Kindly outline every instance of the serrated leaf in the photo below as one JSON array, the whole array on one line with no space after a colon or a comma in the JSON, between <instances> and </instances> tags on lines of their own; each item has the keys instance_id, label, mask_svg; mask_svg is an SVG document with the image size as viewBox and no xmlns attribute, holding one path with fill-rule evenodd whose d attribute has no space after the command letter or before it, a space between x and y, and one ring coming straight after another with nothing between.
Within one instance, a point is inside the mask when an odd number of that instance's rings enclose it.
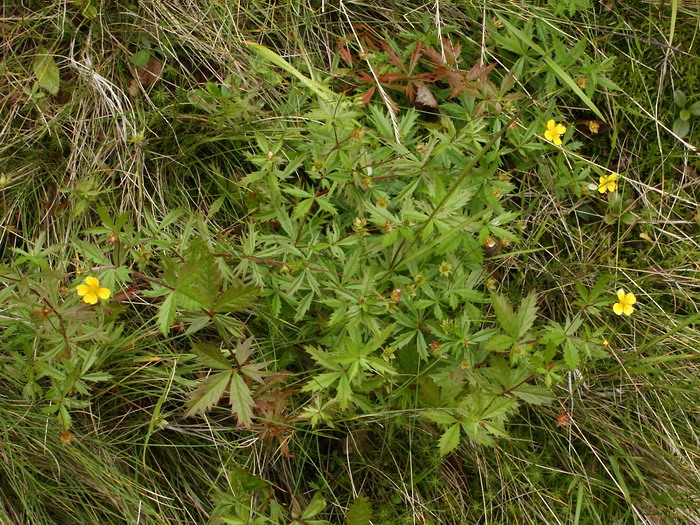
<instances>
[{"instance_id":1,"label":"serrated leaf","mask_svg":"<svg viewBox=\"0 0 700 525\"><path fill-rule=\"evenodd\" d=\"M488 340L484 347L486 351L497 352L502 351L511 347L511 346L518 341L509 335L501 334L496 334Z\"/></svg>"},{"instance_id":2,"label":"serrated leaf","mask_svg":"<svg viewBox=\"0 0 700 525\"><path fill-rule=\"evenodd\" d=\"M451 424L457 421L453 416L444 410L434 409L429 409L424 412L423 415L426 418L438 424L445 425Z\"/></svg>"},{"instance_id":3,"label":"serrated leaf","mask_svg":"<svg viewBox=\"0 0 700 525\"><path fill-rule=\"evenodd\" d=\"M240 365L244 363L249 360L251 353L252 355L254 337L250 335L245 341L237 343L236 354L236 358Z\"/></svg>"},{"instance_id":4,"label":"serrated leaf","mask_svg":"<svg viewBox=\"0 0 700 525\"><path fill-rule=\"evenodd\" d=\"M320 513L325 509L326 505L325 500L321 494L317 492L312 499L312 500L304 511L301 517L302 520L307 520L312 518Z\"/></svg>"},{"instance_id":5,"label":"serrated leaf","mask_svg":"<svg viewBox=\"0 0 700 525\"><path fill-rule=\"evenodd\" d=\"M445 455L451 452L456 449L459 443L460 439L460 423L455 423L441 436L438 442L438 447L441 455Z\"/></svg>"},{"instance_id":6,"label":"serrated leaf","mask_svg":"<svg viewBox=\"0 0 700 525\"><path fill-rule=\"evenodd\" d=\"M339 380L337 388L337 393L339 400L339 404L342 409L346 409L351 401L353 396L353 394L347 374L341 374Z\"/></svg>"},{"instance_id":7,"label":"serrated leaf","mask_svg":"<svg viewBox=\"0 0 700 525\"><path fill-rule=\"evenodd\" d=\"M554 400L554 396L546 389L535 385L527 384L522 384L517 388L509 392L512 394L530 404L539 405L545 405Z\"/></svg>"},{"instance_id":8,"label":"serrated leaf","mask_svg":"<svg viewBox=\"0 0 700 525\"><path fill-rule=\"evenodd\" d=\"M186 404L187 409L184 415L186 417L198 414L203 414L209 410L220 400L224 393L233 372L227 371L211 375L200 383L197 389L190 395L190 399Z\"/></svg>"},{"instance_id":9,"label":"serrated leaf","mask_svg":"<svg viewBox=\"0 0 700 525\"><path fill-rule=\"evenodd\" d=\"M579 348L571 339L567 339L564 345L564 360L567 366L570 370L574 370L579 366L580 362Z\"/></svg>"},{"instance_id":10,"label":"serrated leaf","mask_svg":"<svg viewBox=\"0 0 700 525\"><path fill-rule=\"evenodd\" d=\"M201 363L211 368L222 370L232 370L232 365L228 360L221 352L219 348L210 344L202 343L194 343L192 347L192 351L198 358Z\"/></svg>"},{"instance_id":11,"label":"serrated leaf","mask_svg":"<svg viewBox=\"0 0 700 525\"><path fill-rule=\"evenodd\" d=\"M308 310L313 300L315 294L314 291L310 291L299 303L296 308L296 312L295 314L294 321L297 322L301 320Z\"/></svg>"},{"instance_id":12,"label":"serrated leaf","mask_svg":"<svg viewBox=\"0 0 700 525\"><path fill-rule=\"evenodd\" d=\"M521 302L517 315L518 329L516 337L519 339L525 336L532 327L536 318L538 309L536 302L536 293L530 293Z\"/></svg>"},{"instance_id":13,"label":"serrated leaf","mask_svg":"<svg viewBox=\"0 0 700 525\"><path fill-rule=\"evenodd\" d=\"M163 335L167 335L172 325L175 318L177 303L174 292L167 295L160 307L157 316L157 320L160 331Z\"/></svg>"},{"instance_id":14,"label":"serrated leaf","mask_svg":"<svg viewBox=\"0 0 700 525\"><path fill-rule=\"evenodd\" d=\"M497 397L481 412L480 419L492 419L503 415L512 409L517 407L517 402L513 398Z\"/></svg>"},{"instance_id":15,"label":"serrated leaf","mask_svg":"<svg viewBox=\"0 0 700 525\"><path fill-rule=\"evenodd\" d=\"M252 398L250 390L239 373L233 373L230 386L230 403L232 408L232 412L236 415L239 423L246 427L250 427L252 423L253 408L255 404Z\"/></svg>"},{"instance_id":16,"label":"serrated leaf","mask_svg":"<svg viewBox=\"0 0 700 525\"><path fill-rule=\"evenodd\" d=\"M372 506L370 501L364 495L360 495L349 506L347 514L347 525L369 525L372 512Z\"/></svg>"},{"instance_id":17,"label":"serrated leaf","mask_svg":"<svg viewBox=\"0 0 700 525\"><path fill-rule=\"evenodd\" d=\"M504 332L516 339L518 338L519 325L518 320L508 300L502 295L495 292L491 293L493 307L499 324Z\"/></svg>"},{"instance_id":18,"label":"serrated leaf","mask_svg":"<svg viewBox=\"0 0 700 525\"><path fill-rule=\"evenodd\" d=\"M341 372L329 372L313 376L302 388L302 392L312 392L325 389L327 388L340 378L343 373Z\"/></svg>"},{"instance_id":19,"label":"serrated leaf","mask_svg":"<svg viewBox=\"0 0 700 525\"><path fill-rule=\"evenodd\" d=\"M473 440L478 443L483 445L490 446L494 444L493 439L489 436L484 427L476 421L464 421L460 424L465 433Z\"/></svg>"},{"instance_id":20,"label":"serrated leaf","mask_svg":"<svg viewBox=\"0 0 700 525\"><path fill-rule=\"evenodd\" d=\"M55 96L59 91L60 83L59 70L53 56L49 54L45 48L39 50L40 54L35 57L33 65L33 70L38 82L39 86Z\"/></svg>"},{"instance_id":21,"label":"serrated leaf","mask_svg":"<svg viewBox=\"0 0 700 525\"><path fill-rule=\"evenodd\" d=\"M258 290L256 287L248 285L241 285L232 287L223 292L214 306L213 311L220 313L228 313L240 311L250 307L257 296Z\"/></svg>"}]
</instances>

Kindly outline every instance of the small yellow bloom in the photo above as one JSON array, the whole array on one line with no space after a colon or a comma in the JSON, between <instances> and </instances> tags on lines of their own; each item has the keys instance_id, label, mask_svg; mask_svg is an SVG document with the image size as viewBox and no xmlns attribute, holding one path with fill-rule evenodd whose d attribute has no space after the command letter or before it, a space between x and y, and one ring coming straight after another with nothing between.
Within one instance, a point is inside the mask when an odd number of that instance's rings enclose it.
<instances>
[{"instance_id":1,"label":"small yellow bloom","mask_svg":"<svg viewBox=\"0 0 700 525\"><path fill-rule=\"evenodd\" d=\"M78 285L76 290L78 295L82 297L84 302L90 304L96 304L98 301L98 297L105 300L109 298L112 292L107 288L101 287L98 279L93 277L87 277L84 281L85 284Z\"/></svg>"},{"instance_id":2,"label":"small yellow bloom","mask_svg":"<svg viewBox=\"0 0 700 525\"><path fill-rule=\"evenodd\" d=\"M550 141L557 145L562 145L561 135L565 133L567 128L561 123L557 123L553 120L549 120L547 123L547 128L545 132L545 138Z\"/></svg>"},{"instance_id":3,"label":"small yellow bloom","mask_svg":"<svg viewBox=\"0 0 700 525\"><path fill-rule=\"evenodd\" d=\"M588 124L589 131L593 134L598 134L600 130L600 123L596 121L589 121Z\"/></svg>"},{"instance_id":4,"label":"small yellow bloom","mask_svg":"<svg viewBox=\"0 0 700 525\"><path fill-rule=\"evenodd\" d=\"M612 173L607 176L600 176L598 190L602 195L608 191L613 193L617 188L617 183L615 182L619 176L617 173Z\"/></svg>"},{"instance_id":5,"label":"small yellow bloom","mask_svg":"<svg viewBox=\"0 0 700 525\"><path fill-rule=\"evenodd\" d=\"M603 345L601 346L609 346L610 343L609 342L607 339L603 339L601 344Z\"/></svg>"},{"instance_id":6,"label":"small yellow bloom","mask_svg":"<svg viewBox=\"0 0 700 525\"><path fill-rule=\"evenodd\" d=\"M631 293L626 293L621 289L617 291L617 294L619 302L614 304L613 307L615 314L620 315L624 314L629 316L633 313L634 309L632 305L636 303L636 297Z\"/></svg>"},{"instance_id":7,"label":"small yellow bloom","mask_svg":"<svg viewBox=\"0 0 700 525\"><path fill-rule=\"evenodd\" d=\"M446 261L443 261L440 265L438 269L440 273L446 277L449 276L453 268L452 264Z\"/></svg>"}]
</instances>

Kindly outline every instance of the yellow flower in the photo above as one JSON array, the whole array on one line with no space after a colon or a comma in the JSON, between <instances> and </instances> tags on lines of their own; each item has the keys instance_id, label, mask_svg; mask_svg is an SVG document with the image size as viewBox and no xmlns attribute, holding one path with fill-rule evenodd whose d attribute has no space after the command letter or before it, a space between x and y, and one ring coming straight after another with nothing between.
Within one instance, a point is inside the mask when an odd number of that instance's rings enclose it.
<instances>
[{"instance_id":1,"label":"yellow flower","mask_svg":"<svg viewBox=\"0 0 700 525\"><path fill-rule=\"evenodd\" d=\"M98 279L93 277L87 277L84 281L85 284L78 285L76 290L78 295L82 297L84 302L90 304L96 304L98 301L98 297L105 300L109 298L111 294L109 289L101 287Z\"/></svg>"},{"instance_id":2,"label":"yellow flower","mask_svg":"<svg viewBox=\"0 0 700 525\"><path fill-rule=\"evenodd\" d=\"M547 123L547 128L545 132L545 138L550 141L557 145L561 145L562 143L561 136L566 132L566 128L563 124L557 123L553 120L549 120Z\"/></svg>"},{"instance_id":3,"label":"yellow flower","mask_svg":"<svg viewBox=\"0 0 700 525\"><path fill-rule=\"evenodd\" d=\"M600 123L596 121L589 121L588 124L589 131L593 134L598 134L600 130Z\"/></svg>"},{"instance_id":4,"label":"yellow flower","mask_svg":"<svg viewBox=\"0 0 700 525\"><path fill-rule=\"evenodd\" d=\"M602 195L607 191L611 192L615 191L617 187L617 183L615 182L618 177L618 173L612 173L606 177L607 176L600 176L598 190Z\"/></svg>"},{"instance_id":5,"label":"yellow flower","mask_svg":"<svg viewBox=\"0 0 700 525\"><path fill-rule=\"evenodd\" d=\"M631 293L626 293L621 289L617 291L617 294L619 302L614 304L613 307L615 314L620 315L624 314L629 316L633 313L634 309L632 305L636 303L636 297Z\"/></svg>"},{"instance_id":6,"label":"yellow flower","mask_svg":"<svg viewBox=\"0 0 700 525\"><path fill-rule=\"evenodd\" d=\"M443 261L440 265L438 269L440 273L446 277L449 276L453 268L452 264L446 261Z\"/></svg>"}]
</instances>

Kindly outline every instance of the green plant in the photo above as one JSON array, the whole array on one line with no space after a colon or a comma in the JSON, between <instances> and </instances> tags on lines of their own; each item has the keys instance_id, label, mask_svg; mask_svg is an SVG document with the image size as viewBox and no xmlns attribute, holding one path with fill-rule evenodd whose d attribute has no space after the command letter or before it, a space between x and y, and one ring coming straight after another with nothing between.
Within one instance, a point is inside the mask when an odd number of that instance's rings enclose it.
<instances>
[{"instance_id":1,"label":"green plant","mask_svg":"<svg viewBox=\"0 0 700 525\"><path fill-rule=\"evenodd\" d=\"M673 132L678 136L682 138L688 135L691 125L690 120L694 117L700 116L700 101L697 101L689 105L687 96L682 90L676 90L673 94L673 99L675 104L679 111L678 116L673 123Z\"/></svg>"}]
</instances>

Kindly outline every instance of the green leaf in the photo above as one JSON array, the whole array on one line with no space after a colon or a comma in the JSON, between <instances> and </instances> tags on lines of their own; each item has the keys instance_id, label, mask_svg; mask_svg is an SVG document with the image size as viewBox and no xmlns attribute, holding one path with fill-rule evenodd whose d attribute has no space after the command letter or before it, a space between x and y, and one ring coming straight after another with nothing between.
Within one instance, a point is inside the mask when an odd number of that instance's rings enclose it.
<instances>
[{"instance_id":1,"label":"green leaf","mask_svg":"<svg viewBox=\"0 0 700 525\"><path fill-rule=\"evenodd\" d=\"M352 400L353 394L349 379L347 374L341 374L337 389L337 393L341 409L346 409Z\"/></svg>"},{"instance_id":2,"label":"green leaf","mask_svg":"<svg viewBox=\"0 0 700 525\"><path fill-rule=\"evenodd\" d=\"M230 403L232 407L232 411L237 417L239 424L249 428L252 423L253 408L255 404L252 398L250 390L239 373L232 373L230 389Z\"/></svg>"},{"instance_id":3,"label":"green leaf","mask_svg":"<svg viewBox=\"0 0 700 525\"><path fill-rule=\"evenodd\" d=\"M347 518L347 525L369 525L372 512L372 507L371 503L364 495L360 495L349 506L346 518Z\"/></svg>"},{"instance_id":4,"label":"green leaf","mask_svg":"<svg viewBox=\"0 0 700 525\"><path fill-rule=\"evenodd\" d=\"M325 499L323 498L322 494L317 492L314 496L309 504L301 516L301 520L307 520L312 518L320 513L325 509L326 505Z\"/></svg>"},{"instance_id":5,"label":"green leaf","mask_svg":"<svg viewBox=\"0 0 700 525\"><path fill-rule=\"evenodd\" d=\"M304 316L309 308L313 300L315 294L314 291L310 291L299 303L296 308L296 312L295 314L294 321L297 322L301 320Z\"/></svg>"},{"instance_id":6,"label":"green leaf","mask_svg":"<svg viewBox=\"0 0 700 525\"><path fill-rule=\"evenodd\" d=\"M60 84L59 71L58 67L54 59L53 55L48 54L48 51L44 48L39 48L39 54L34 58L33 70L38 82L39 86L53 95L56 95L59 91Z\"/></svg>"},{"instance_id":7,"label":"green leaf","mask_svg":"<svg viewBox=\"0 0 700 525\"><path fill-rule=\"evenodd\" d=\"M426 418L438 424L443 425L447 425L455 423L457 420L450 414L446 410L436 409L429 409L424 412L423 415Z\"/></svg>"},{"instance_id":8,"label":"green leaf","mask_svg":"<svg viewBox=\"0 0 700 525\"><path fill-rule=\"evenodd\" d=\"M674 134L681 138L685 137L688 133L690 129L690 125L689 121L685 121L679 118L674 120L672 129Z\"/></svg>"},{"instance_id":9,"label":"green leaf","mask_svg":"<svg viewBox=\"0 0 700 525\"><path fill-rule=\"evenodd\" d=\"M499 352L507 349L513 346L517 341L517 340L512 337L508 335L502 334L496 334L487 341L484 346L484 349L493 352Z\"/></svg>"},{"instance_id":10,"label":"green leaf","mask_svg":"<svg viewBox=\"0 0 700 525\"><path fill-rule=\"evenodd\" d=\"M574 370L579 366L580 362L579 348L575 342L571 339L567 339L564 345L564 360L567 366L570 370Z\"/></svg>"},{"instance_id":11,"label":"green leaf","mask_svg":"<svg viewBox=\"0 0 700 525\"><path fill-rule=\"evenodd\" d=\"M513 338L517 340L519 329L519 321L506 297L495 292L491 292L494 310L499 324L503 330L505 332Z\"/></svg>"},{"instance_id":12,"label":"green leaf","mask_svg":"<svg viewBox=\"0 0 700 525\"><path fill-rule=\"evenodd\" d=\"M517 408L517 402L513 398L501 397L496 397L480 415L480 419L486 419L495 418L503 415L512 409Z\"/></svg>"},{"instance_id":13,"label":"green leaf","mask_svg":"<svg viewBox=\"0 0 700 525\"><path fill-rule=\"evenodd\" d=\"M344 374L341 372L329 372L313 376L302 388L302 392L312 392L325 389L329 387Z\"/></svg>"},{"instance_id":14,"label":"green leaf","mask_svg":"<svg viewBox=\"0 0 700 525\"><path fill-rule=\"evenodd\" d=\"M218 347L216 347L210 344L202 343L193 343L192 351L199 359L201 363L211 368L222 370L232 370L232 365L221 352Z\"/></svg>"},{"instance_id":15,"label":"green leaf","mask_svg":"<svg viewBox=\"0 0 700 525\"><path fill-rule=\"evenodd\" d=\"M456 449L459 443L460 437L460 423L455 423L441 436L438 442L438 447L441 455L445 455L451 452Z\"/></svg>"},{"instance_id":16,"label":"green leaf","mask_svg":"<svg viewBox=\"0 0 700 525\"><path fill-rule=\"evenodd\" d=\"M134 66L141 67L147 64L150 57L150 52L147 50L142 50L133 54L129 59L129 60Z\"/></svg>"},{"instance_id":17,"label":"green leaf","mask_svg":"<svg viewBox=\"0 0 700 525\"><path fill-rule=\"evenodd\" d=\"M158 310L157 319L160 331L163 335L167 335L174 321L176 313L176 303L175 292L173 292L168 294Z\"/></svg>"},{"instance_id":18,"label":"green leaf","mask_svg":"<svg viewBox=\"0 0 700 525\"><path fill-rule=\"evenodd\" d=\"M197 389L190 395L190 399L186 404L187 409L184 416L188 417L199 413L203 414L206 412L220 400L224 393L233 372L227 371L211 375L200 383Z\"/></svg>"},{"instance_id":19,"label":"green leaf","mask_svg":"<svg viewBox=\"0 0 700 525\"><path fill-rule=\"evenodd\" d=\"M696 116L700 116L700 101L697 101L687 108L691 115Z\"/></svg>"},{"instance_id":20,"label":"green leaf","mask_svg":"<svg viewBox=\"0 0 700 525\"><path fill-rule=\"evenodd\" d=\"M535 385L527 384L523 384L516 389L510 391L511 394L530 404L539 405L545 405L550 403L554 400L554 396L546 389Z\"/></svg>"},{"instance_id":21,"label":"green leaf","mask_svg":"<svg viewBox=\"0 0 700 525\"><path fill-rule=\"evenodd\" d=\"M525 336L532 327L536 318L538 308L536 304L536 293L531 293L523 299L517 314L517 324L518 322L517 338L519 339Z\"/></svg>"},{"instance_id":22,"label":"green leaf","mask_svg":"<svg viewBox=\"0 0 700 525\"><path fill-rule=\"evenodd\" d=\"M256 298L258 293L258 288L250 285L240 285L228 289L220 296L213 308L215 312L221 313L236 312L243 310L251 306L253 302Z\"/></svg>"},{"instance_id":23,"label":"green leaf","mask_svg":"<svg viewBox=\"0 0 700 525\"><path fill-rule=\"evenodd\" d=\"M686 95L683 91L679 90L678 90L673 93L673 98L674 102L679 108L683 108L685 107L687 103L687 99Z\"/></svg>"}]
</instances>

